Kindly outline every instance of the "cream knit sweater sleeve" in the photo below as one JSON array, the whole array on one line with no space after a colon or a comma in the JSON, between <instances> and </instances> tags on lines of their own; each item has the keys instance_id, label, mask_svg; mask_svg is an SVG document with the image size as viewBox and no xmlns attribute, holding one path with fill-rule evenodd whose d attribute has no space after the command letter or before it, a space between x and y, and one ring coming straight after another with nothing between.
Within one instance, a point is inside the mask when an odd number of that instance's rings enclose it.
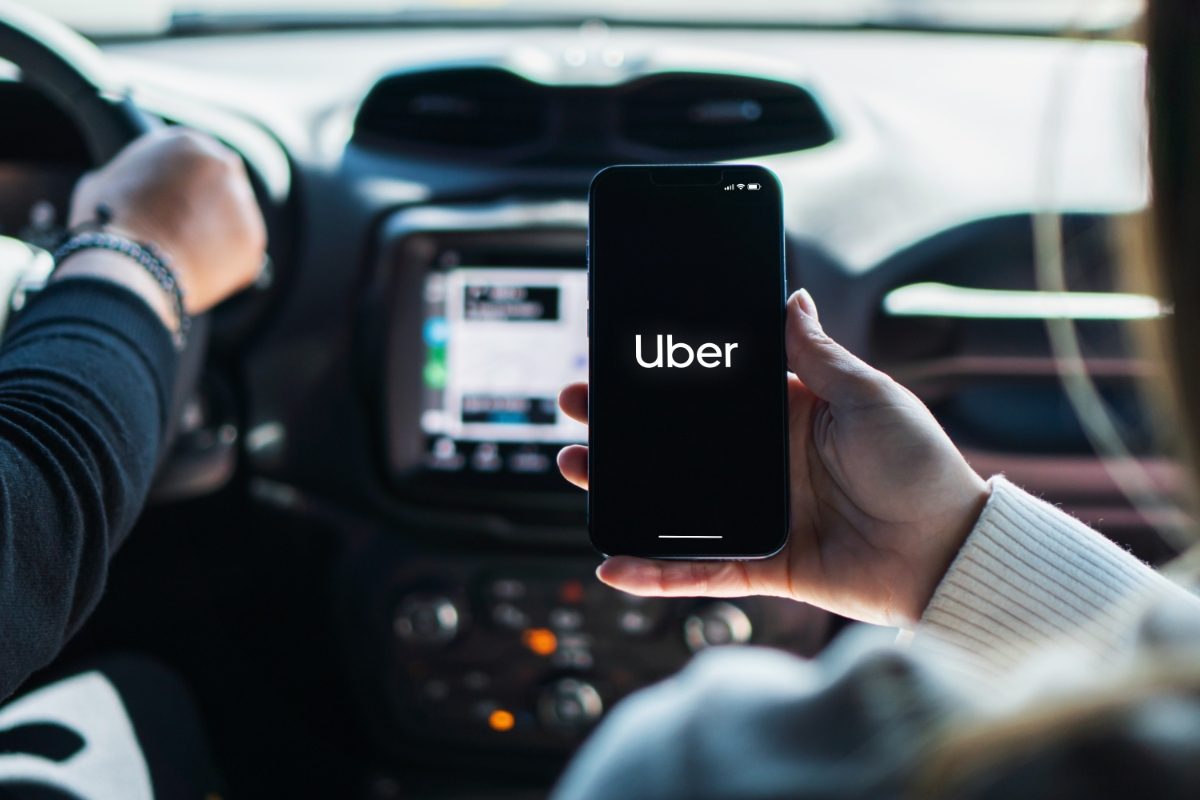
<instances>
[{"instance_id":1,"label":"cream knit sweater sleeve","mask_svg":"<svg viewBox=\"0 0 1200 800\"><path fill-rule=\"evenodd\" d=\"M1052 705L1093 680L1119 675L1121 658L1127 669L1140 655L1163 660L1166 647L1192 664L1200 638L1200 601L1079 522L997 477L984 512L936 592L909 649L894 647L890 631L865 625L852 626L816 659L804 661L767 648L712 648L700 654L676 676L623 700L583 747L555 790L555 800L789 798L901 798L914 796L914 778L943 735L966 731L981 716ZM1126 728L1114 727L1106 734L1134 744L1108 745L1105 751L1145 753L1141 773L1125 759L1113 760L1116 775L1149 786L1163 780L1172 758L1192 767L1190 705L1171 700L1166 718L1138 714ZM1097 751L1093 743L1082 757L1076 748L1039 747L1046 760L1028 760L1028 785L1050 797L1048 786L1079 786L1080 758ZM984 782L972 797L1013 795Z\"/></svg>"},{"instance_id":2,"label":"cream knit sweater sleeve","mask_svg":"<svg viewBox=\"0 0 1200 800\"><path fill-rule=\"evenodd\" d=\"M915 644L943 650L967 668L998 674L1019 666L1028 656L1046 651L1047 645L1085 650L1102 657L1129 646L1136 632L1137 620L1153 600L1165 594L1186 595L1186 602L1195 602L1200 613L1200 601L1078 520L1023 491L1001 477L991 479L991 496L975 527L935 593L916 631Z\"/></svg>"}]
</instances>

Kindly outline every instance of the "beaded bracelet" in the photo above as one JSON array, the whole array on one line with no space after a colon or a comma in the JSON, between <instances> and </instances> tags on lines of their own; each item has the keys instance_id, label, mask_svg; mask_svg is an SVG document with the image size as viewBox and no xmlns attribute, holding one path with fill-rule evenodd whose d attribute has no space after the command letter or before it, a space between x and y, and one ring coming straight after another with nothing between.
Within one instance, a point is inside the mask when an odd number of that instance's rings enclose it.
<instances>
[{"instance_id":1,"label":"beaded bracelet","mask_svg":"<svg viewBox=\"0 0 1200 800\"><path fill-rule=\"evenodd\" d=\"M167 260L154 246L147 243L140 243L118 235L100 230L75 233L54 253L55 265L60 264L70 256L85 250L96 249L120 253L135 261L153 277L159 285L172 299L174 311L178 320L178 328L173 336L176 347L181 351L186 343L191 321L185 310L183 291Z\"/></svg>"}]
</instances>

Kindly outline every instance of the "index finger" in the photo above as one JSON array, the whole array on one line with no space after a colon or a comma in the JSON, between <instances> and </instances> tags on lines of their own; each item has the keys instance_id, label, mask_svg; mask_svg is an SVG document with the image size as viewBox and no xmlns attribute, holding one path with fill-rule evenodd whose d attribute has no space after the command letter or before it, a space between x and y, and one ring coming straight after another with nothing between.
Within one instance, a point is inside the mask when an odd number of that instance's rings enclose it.
<instances>
[{"instance_id":1,"label":"index finger","mask_svg":"<svg viewBox=\"0 0 1200 800\"><path fill-rule=\"evenodd\" d=\"M584 424L588 424L588 384L583 382L569 384L559 394L559 405L563 412L573 419Z\"/></svg>"},{"instance_id":2,"label":"index finger","mask_svg":"<svg viewBox=\"0 0 1200 800\"><path fill-rule=\"evenodd\" d=\"M604 583L621 591L640 596L679 597L739 597L753 595L790 596L786 573L786 558L778 556L760 561L687 561L683 560L663 561L624 556L612 556L597 568L597 577Z\"/></svg>"}]
</instances>

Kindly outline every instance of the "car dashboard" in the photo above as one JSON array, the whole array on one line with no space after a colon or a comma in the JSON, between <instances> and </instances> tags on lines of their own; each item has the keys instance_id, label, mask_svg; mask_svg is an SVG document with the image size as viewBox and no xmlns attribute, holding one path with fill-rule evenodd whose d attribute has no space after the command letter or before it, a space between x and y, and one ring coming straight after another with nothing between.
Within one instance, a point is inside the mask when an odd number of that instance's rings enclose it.
<instances>
[{"instance_id":1,"label":"car dashboard","mask_svg":"<svg viewBox=\"0 0 1200 800\"><path fill-rule=\"evenodd\" d=\"M601 716L626 694L676 672L698 649L744 642L815 656L845 622L810 606L769 598L714 601L625 597L595 581L581 494L556 475L555 451L587 434L555 408L558 387L587 377L585 252L587 183L599 168L619 162L756 161L777 172L785 189L789 285L811 290L828 333L917 392L983 475L1003 472L1154 561L1170 552L1155 521L1125 501L1063 395L1043 318L1003 305L969 315L952 299L1036 291L1034 213L1061 215L1066 273L1072 289L1121 290L1119 231L1147 203L1141 48L1130 43L900 31L642 27L595 22L572 26L296 30L109 42L103 48L143 108L174 124L190 124L223 139L246 159L268 221L273 267L258 285L214 312L212 354L184 451L169 465L141 531L114 567L113 589L81 651L100 642L138 643L129 623L113 621L152 590L135 566L174 550L160 539L176 528L186 553L221 544L192 565L220 583L230 608L264 601L277 611L247 612L229 649L256 667L221 666L286 705L325 755L350 741L340 765L382 798L392 785L440 792L472 780L497 797L522 786L537 795ZM1103 318L1077 324L1092 371L1141 465L1167 488L1176 468L1157 445L1138 383L1150 372L1127 328ZM52 238L87 156L68 140L1 165L0 232ZM237 728L242 711L219 697L226 684L195 678L218 732ZM270 765L322 781L283 746L241 766L260 780ZM159 653L178 663L194 652L160 615L154 619ZM34 126L57 113L22 94ZM453 769L469 753L483 766L470 780Z\"/></svg>"}]
</instances>

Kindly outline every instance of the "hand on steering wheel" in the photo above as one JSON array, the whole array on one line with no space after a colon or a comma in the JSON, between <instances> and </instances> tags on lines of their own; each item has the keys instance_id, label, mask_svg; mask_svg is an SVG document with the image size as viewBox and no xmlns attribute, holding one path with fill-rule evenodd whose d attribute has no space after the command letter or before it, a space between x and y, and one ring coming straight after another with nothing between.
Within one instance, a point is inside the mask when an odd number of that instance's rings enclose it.
<instances>
[{"instance_id":1,"label":"hand on steering wheel","mask_svg":"<svg viewBox=\"0 0 1200 800\"><path fill-rule=\"evenodd\" d=\"M209 136L181 128L155 130L134 141L103 167L82 178L73 195L70 222L73 227L93 219L98 206L103 204L112 212L111 227L132 239L152 243L167 255L181 285L189 314L202 313L234 293L249 286L258 277L266 247L266 227L243 164L238 156Z\"/></svg>"},{"instance_id":2,"label":"hand on steering wheel","mask_svg":"<svg viewBox=\"0 0 1200 800\"><path fill-rule=\"evenodd\" d=\"M917 621L987 500L988 486L968 465L925 406L910 391L854 356L823 333L813 299L803 290L792 296L787 307L788 384L790 416L791 532L785 549L772 558L754 561L659 561L620 556L610 558L598 568L599 579L616 588L638 595L731 597L758 594L794 598L858 620L903 627ZM564 477L581 488L588 489L587 448L577 445L564 448L557 461ZM561 393L560 405L570 417L587 423L587 384L572 384Z\"/></svg>"},{"instance_id":3,"label":"hand on steering wheel","mask_svg":"<svg viewBox=\"0 0 1200 800\"><path fill-rule=\"evenodd\" d=\"M50 17L19 4L0 0L0 57L19 68L23 80L48 95L71 114L97 164L114 160L85 181L73 200L72 222L95 216L95 203L106 202L116 215L118 226L132 237L153 241L173 259L191 313L201 312L253 279L260 267L265 236L260 210L254 205L242 164L212 139L181 131L157 133L138 139L155 127L155 120L141 112L108 73L103 55L92 43ZM194 391L204 364L207 336L207 315L193 319L173 389L168 430L163 438L163 453L170 449L176 424ZM230 227L216 231L223 221Z\"/></svg>"}]
</instances>

